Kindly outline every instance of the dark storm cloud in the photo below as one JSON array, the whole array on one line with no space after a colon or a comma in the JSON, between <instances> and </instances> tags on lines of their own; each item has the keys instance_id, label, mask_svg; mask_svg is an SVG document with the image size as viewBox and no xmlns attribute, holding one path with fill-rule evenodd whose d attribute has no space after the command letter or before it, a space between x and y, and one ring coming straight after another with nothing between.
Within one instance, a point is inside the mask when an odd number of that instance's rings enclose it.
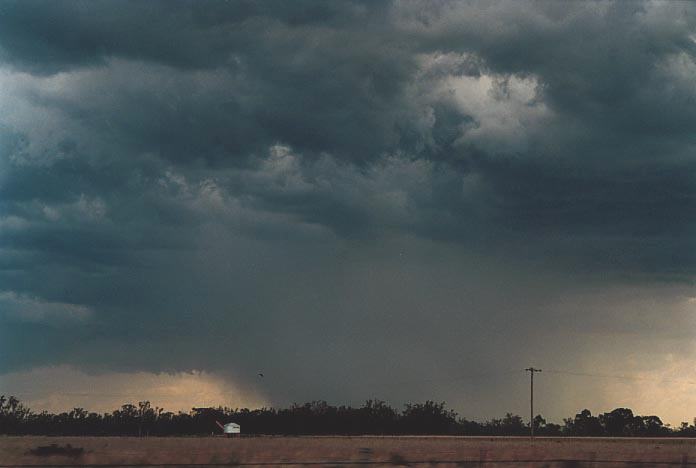
<instances>
[{"instance_id":1,"label":"dark storm cloud","mask_svg":"<svg viewBox=\"0 0 696 468\"><path fill-rule=\"evenodd\" d=\"M649 286L672 321L659 336L681 340L687 321L681 311L696 265L693 240L696 194L693 132L696 120L694 8L687 3L427 2L0 2L0 318L3 324L1 371L68 362L94 370L213 370L244 380L262 366L293 390L263 389L274 402L317 397L356 398L372 391L368 381L420 372L432 378L489 367L521 367L553 345L573 349L548 359L578 363L593 348L582 339L604 323L601 302L585 299L599 289L611 299L621 287ZM630 310L617 306L606 326L649 336L650 319L629 327ZM466 391L495 408L483 388L470 385ZM520 354L524 343L539 337L543 343ZM345 382L351 372L369 377L365 382ZM578 299L587 321L574 319ZM464 363L450 358L463 353L472 357Z\"/></svg>"},{"instance_id":2,"label":"dark storm cloud","mask_svg":"<svg viewBox=\"0 0 696 468\"><path fill-rule=\"evenodd\" d=\"M318 2L301 6L215 2L210 4L185 2L120 5L109 2L46 6L40 3L5 3L0 20L4 37L0 38L7 63L18 69L41 74L53 74L87 66L101 66L111 59L137 60L175 69L146 70L156 78L173 75L157 93L150 87L129 89L127 94L119 96L110 122L128 132L128 138L148 149L157 148L168 157L190 160L192 152L209 159L233 160L271 141L281 141L308 151L336 151L350 154L350 158L365 158L395 145L393 130L399 109L398 100L406 74L413 70L411 58L380 30L383 6L369 9L360 3L329 4ZM223 88L201 88L193 99L185 97L197 83L176 78L177 70L218 70ZM56 104L79 117L84 110L57 98ZM140 113L128 112L136 106ZM125 111L119 119L118 107ZM137 119L133 124L121 119Z\"/></svg>"},{"instance_id":3,"label":"dark storm cloud","mask_svg":"<svg viewBox=\"0 0 696 468\"><path fill-rule=\"evenodd\" d=\"M248 28L279 25L301 26L312 25L327 27L353 26L359 20L370 20L363 2L348 2L337 4L322 2L308 2L300 8L276 0L262 3L249 1L225 2L157 1L146 4L134 1L120 4L109 1L84 2L78 1L60 5L37 1L23 2L7 1L2 4L2 38L5 61L21 69L40 74L50 74L82 66L103 65L106 58L113 57L152 61L182 68L213 68L229 65L229 56L265 39L250 35ZM369 13L376 13L383 8L378 6Z\"/></svg>"}]
</instances>

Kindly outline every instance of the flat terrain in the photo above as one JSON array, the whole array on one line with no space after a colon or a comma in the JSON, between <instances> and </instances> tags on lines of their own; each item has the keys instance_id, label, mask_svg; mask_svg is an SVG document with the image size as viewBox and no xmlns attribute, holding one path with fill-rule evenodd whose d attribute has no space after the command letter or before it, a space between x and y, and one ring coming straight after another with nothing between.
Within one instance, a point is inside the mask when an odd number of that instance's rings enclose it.
<instances>
[{"instance_id":1,"label":"flat terrain","mask_svg":"<svg viewBox=\"0 0 696 468\"><path fill-rule=\"evenodd\" d=\"M385 466L390 465L487 467L563 467L696 466L696 439L537 438L532 444L527 438L491 437L254 437L232 439L217 437L133 438L129 437L28 437L0 437L0 466L7 466L233 466L237 465L254 466Z\"/></svg>"}]
</instances>

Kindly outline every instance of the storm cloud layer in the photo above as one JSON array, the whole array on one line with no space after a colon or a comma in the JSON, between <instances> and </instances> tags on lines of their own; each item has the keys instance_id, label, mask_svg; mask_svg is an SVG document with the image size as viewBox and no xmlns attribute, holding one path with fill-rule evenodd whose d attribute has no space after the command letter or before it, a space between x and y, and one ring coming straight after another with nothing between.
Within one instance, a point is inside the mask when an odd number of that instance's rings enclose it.
<instances>
[{"instance_id":1,"label":"storm cloud layer","mask_svg":"<svg viewBox=\"0 0 696 468\"><path fill-rule=\"evenodd\" d=\"M446 399L464 414L480 417L523 408L524 373L511 379L507 373L529 366L665 374L693 357L696 181L696 6L677 2L160 2L0 2L0 355L0 374L68 366L89 373L210 372L274 405L316 399L353 403L372 396L397 401L422 398ZM553 416L608 402L602 381L556 381L542 409Z\"/></svg>"}]
</instances>

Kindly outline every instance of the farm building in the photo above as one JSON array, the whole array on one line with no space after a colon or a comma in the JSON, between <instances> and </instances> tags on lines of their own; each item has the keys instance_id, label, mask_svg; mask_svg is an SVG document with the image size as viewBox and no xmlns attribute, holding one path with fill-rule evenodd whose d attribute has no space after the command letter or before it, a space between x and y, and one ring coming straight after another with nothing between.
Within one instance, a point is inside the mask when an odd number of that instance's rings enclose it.
<instances>
[{"instance_id":1,"label":"farm building","mask_svg":"<svg viewBox=\"0 0 696 468\"><path fill-rule=\"evenodd\" d=\"M228 423L223 426L223 432L226 434L240 434L241 430L240 425L232 422Z\"/></svg>"},{"instance_id":2,"label":"farm building","mask_svg":"<svg viewBox=\"0 0 696 468\"><path fill-rule=\"evenodd\" d=\"M218 426L222 429L224 434L228 437L237 435L241 435L241 428L239 424L232 422L224 424L224 425L217 421L215 421Z\"/></svg>"}]
</instances>

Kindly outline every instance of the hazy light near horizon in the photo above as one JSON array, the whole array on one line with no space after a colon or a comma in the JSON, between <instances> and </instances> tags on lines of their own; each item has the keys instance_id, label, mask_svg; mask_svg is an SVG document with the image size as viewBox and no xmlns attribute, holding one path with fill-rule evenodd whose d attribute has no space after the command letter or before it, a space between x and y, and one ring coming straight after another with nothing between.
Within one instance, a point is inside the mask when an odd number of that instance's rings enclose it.
<instances>
[{"instance_id":1,"label":"hazy light near horizon","mask_svg":"<svg viewBox=\"0 0 696 468\"><path fill-rule=\"evenodd\" d=\"M17 396L34 411L39 412L43 410L55 412L68 411L78 406L94 412L110 412L127 403L136 404L142 401L150 401L151 405L175 412L188 412L195 407L221 406L235 408L259 408L268 406L268 402L256 392L241 389L225 379L205 371L196 371L168 373L136 372L113 372L89 374L70 366L63 366L35 368L31 370L0 375L0 392Z\"/></svg>"}]
</instances>

